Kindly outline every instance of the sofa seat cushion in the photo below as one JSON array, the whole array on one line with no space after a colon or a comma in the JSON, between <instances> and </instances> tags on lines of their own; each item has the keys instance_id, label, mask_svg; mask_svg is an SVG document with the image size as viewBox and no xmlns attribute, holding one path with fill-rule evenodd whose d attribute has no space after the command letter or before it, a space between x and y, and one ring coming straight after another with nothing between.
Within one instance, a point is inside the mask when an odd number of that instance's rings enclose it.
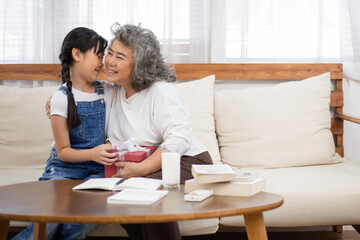
<instances>
[{"instance_id":1,"label":"sofa seat cushion","mask_svg":"<svg viewBox=\"0 0 360 240\"><path fill-rule=\"evenodd\" d=\"M183 221L179 221L179 226L181 235L183 236L204 235L209 234L213 234L218 230L219 226L219 218L210 218L208 219L200 219Z\"/></svg>"},{"instance_id":2,"label":"sofa seat cushion","mask_svg":"<svg viewBox=\"0 0 360 240\"><path fill-rule=\"evenodd\" d=\"M270 211L264 212L264 217L266 226L273 227L323 226L327 225L360 224L360 209L359 205L360 201L360 168L354 161L346 161L341 163L328 165L315 166L295 167L275 169L266 169L256 170L258 176L266 179L266 191L281 194L284 198L284 204L279 208ZM220 224L230 226L244 226L244 221L242 216L220 218Z\"/></svg>"},{"instance_id":3,"label":"sofa seat cushion","mask_svg":"<svg viewBox=\"0 0 360 240\"><path fill-rule=\"evenodd\" d=\"M43 173L44 169L42 168L36 169L32 169L22 168L20 167L16 169L0 169L0 186L22 183L27 182L38 181L39 177L41 177Z\"/></svg>"},{"instance_id":4,"label":"sofa seat cushion","mask_svg":"<svg viewBox=\"0 0 360 240\"><path fill-rule=\"evenodd\" d=\"M218 230L219 226L219 218L212 218L208 219L191 220L185 221L179 221L179 227L181 236L192 236L197 235L214 234ZM123 237L127 236L126 231L118 224L103 224L87 236L98 237L102 236L103 237L108 236L115 237Z\"/></svg>"}]
</instances>

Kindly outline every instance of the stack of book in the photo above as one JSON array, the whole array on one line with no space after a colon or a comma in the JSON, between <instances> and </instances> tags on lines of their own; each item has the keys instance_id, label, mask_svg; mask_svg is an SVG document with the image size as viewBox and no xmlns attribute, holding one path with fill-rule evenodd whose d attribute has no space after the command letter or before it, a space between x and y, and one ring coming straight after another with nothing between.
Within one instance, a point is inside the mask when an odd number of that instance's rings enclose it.
<instances>
[{"instance_id":1,"label":"stack of book","mask_svg":"<svg viewBox=\"0 0 360 240\"><path fill-rule=\"evenodd\" d=\"M265 189L265 178L258 178L254 172L236 172L228 165L192 165L192 174L194 178L189 180L185 181L185 193L191 192L195 190L204 189L212 189L215 195L238 196L251 196Z\"/></svg>"}]
</instances>

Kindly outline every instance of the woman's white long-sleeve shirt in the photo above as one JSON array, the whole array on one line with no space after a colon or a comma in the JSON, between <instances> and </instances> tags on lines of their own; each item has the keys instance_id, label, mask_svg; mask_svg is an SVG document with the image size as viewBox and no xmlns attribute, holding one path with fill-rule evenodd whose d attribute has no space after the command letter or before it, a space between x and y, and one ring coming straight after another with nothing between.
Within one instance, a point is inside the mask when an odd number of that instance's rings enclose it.
<instances>
[{"instance_id":1,"label":"woman's white long-sleeve shirt","mask_svg":"<svg viewBox=\"0 0 360 240\"><path fill-rule=\"evenodd\" d=\"M185 102L182 98L173 84L168 82L160 81L153 84L148 88L136 93L127 100L125 91L122 87L106 83L105 88L108 97L112 97L112 101L110 109L107 113L107 137L118 140L125 141L134 137L137 143L144 146L166 144L176 144L177 148L172 150L177 151L182 155L194 156L208 150L192 133L190 116L190 112Z\"/></svg>"}]
</instances>

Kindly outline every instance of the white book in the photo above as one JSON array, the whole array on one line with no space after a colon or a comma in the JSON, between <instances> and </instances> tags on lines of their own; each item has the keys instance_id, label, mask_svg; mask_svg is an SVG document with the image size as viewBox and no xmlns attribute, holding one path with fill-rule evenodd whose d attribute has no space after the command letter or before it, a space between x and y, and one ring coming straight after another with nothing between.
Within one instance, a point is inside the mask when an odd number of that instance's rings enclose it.
<instances>
[{"instance_id":1,"label":"white book","mask_svg":"<svg viewBox=\"0 0 360 240\"><path fill-rule=\"evenodd\" d=\"M236 178L232 181L244 182L248 182L252 181L257 178L257 174L254 172L236 172Z\"/></svg>"},{"instance_id":2,"label":"white book","mask_svg":"<svg viewBox=\"0 0 360 240\"><path fill-rule=\"evenodd\" d=\"M124 204L134 204L149 205L154 203L158 201L164 197L168 194L168 190L153 190L133 189L125 189L120 192L113 195L107 198L107 203Z\"/></svg>"},{"instance_id":3,"label":"white book","mask_svg":"<svg viewBox=\"0 0 360 240\"><path fill-rule=\"evenodd\" d=\"M228 165L224 164L221 165L219 164L215 165L192 165L192 174L197 183L203 184L207 183L211 183L229 181L235 180L236 176L236 172Z\"/></svg>"},{"instance_id":4,"label":"white book","mask_svg":"<svg viewBox=\"0 0 360 240\"><path fill-rule=\"evenodd\" d=\"M126 180L122 178L96 178L90 179L72 188L74 190L97 189L113 191L118 191L129 188L136 189L141 189L154 190L158 189L161 185L163 181L156 179L145 178L139 177L135 177L127 179Z\"/></svg>"},{"instance_id":5,"label":"white book","mask_svg":"<svg viewBox=\"0 0 360 240\"><path fill-rule=\"evenodd\" d=\"M246 182L233 181L227 182L222 182L205 184L201 184L197 183L194 179L186 180L185 183L185 187L184 192L189 193L195 190L208 189L212 189L214 194L214 195L237 196L251 196L261 191L265 190L265 178L255 178L254 180Z\"/></svg>"}]
</instances>

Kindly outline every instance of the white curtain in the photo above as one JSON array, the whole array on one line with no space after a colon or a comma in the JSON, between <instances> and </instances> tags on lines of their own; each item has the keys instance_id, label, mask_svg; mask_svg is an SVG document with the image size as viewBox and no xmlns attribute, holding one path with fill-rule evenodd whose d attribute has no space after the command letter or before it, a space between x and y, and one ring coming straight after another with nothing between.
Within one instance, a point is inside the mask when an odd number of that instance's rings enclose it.
<instances>
[{"instance_id":1,"label":"white curtain","mask_svg":"<svg viewBox=\"0 0 360 240\"><path fill-rule=\"evenodd\" d=\"M154 32L162 44L165 55L171 63L188 62L214 62L339 62L344 63L346 77L360 81L360 1L356 0L30 0L0 0L0 63L57 63L60 45L65 35L74 27L83 26L92 28L107 39L111 39L110 27L114 22L140 24Z\"/></svg>"},{"instance_id":2,"label":"white curtain","mask_svg":"<svg viewBox=\"0 0 360 240\"><path fill-rule=\"evenodd\" d=\"M152 30L161 42L164 53L170 63L198 63L259 62L263 63L290 62L335 62L344 64L345 113L360 117L360 0L355 0L0 0L0 63L58 63L59 48L65 35L74 27L81 26L92 28L107 39L111 39L110 27L114 22L139 24ZM346 124L344 144L357 143L360 135L360 127ZM15 82L1 81L3 85L15 84L19 86L30 87L53 84L53 82ZM350 157L360 159L360 151L357 155Z\"/></svg>"}]
</instances>

